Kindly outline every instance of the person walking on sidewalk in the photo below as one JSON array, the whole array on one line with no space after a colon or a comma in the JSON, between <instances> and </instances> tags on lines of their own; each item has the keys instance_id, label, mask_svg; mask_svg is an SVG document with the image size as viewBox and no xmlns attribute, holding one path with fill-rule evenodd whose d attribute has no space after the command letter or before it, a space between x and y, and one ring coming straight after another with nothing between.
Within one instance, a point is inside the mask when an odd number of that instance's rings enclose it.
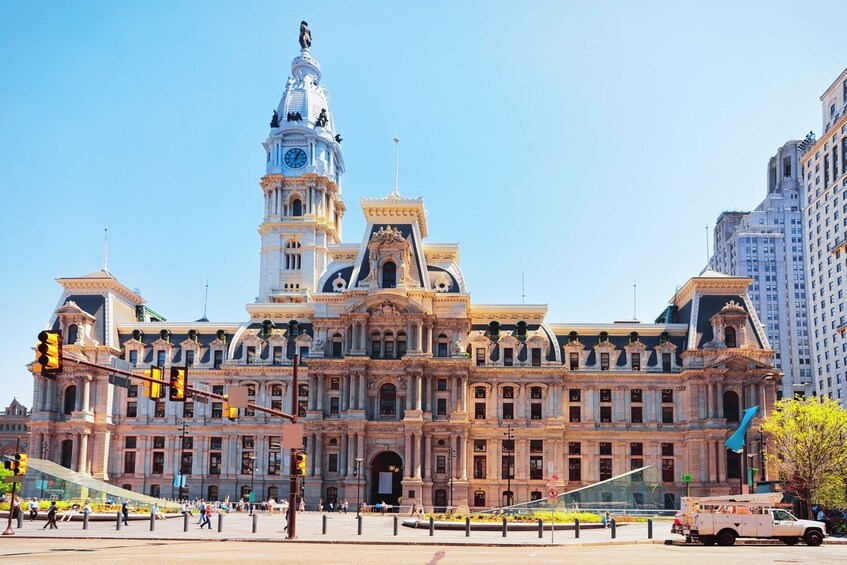
<instances>
[{"instance_id":1,"label":"person walking on sidewalk","mask_svg":"<svg viewBox=\"0 0 847 565\"><path fill-rule=\"evenodd\" d=\"M37 518L39 512L40 504L37 498L33 497L29 503L29 511L30 521L35 521Z\"/></svg>"},{"instance_id":2,"label":"person walking on sidewalk","mask_svg":"<svg viewBox=\"0 0 847 565\"><path fill-rule=\"evenodd\" d=\"M122 519L124 525L128 525L128 505L126 500L123 500L121 505L121 509Z\"/></svg>"},{"instance_id":3,"label":"person walking on sidewalk","mask_svg":"<svg viewBox=\"0 0 847 565\"><path fill-rule=\"evenodd\" d=\"M211 527L212 504L206 504L203 515L204 519L200 526L201 530L204 525L209 527L207 528L211 530L212 525Z\"/></svg>"},{"instance_id":4,"label":"person walking on sidewalk","mask_svg":"<svg viewBox=\"0 0 847 565\"><path fill-rule=\"evenodd\" d=\"M47 530L48 526L52 529L58 529L56 521L56 516L58 509L55 501L52 501L47 513L47 524L42 528Z\"/></svg>"}]
</instances>

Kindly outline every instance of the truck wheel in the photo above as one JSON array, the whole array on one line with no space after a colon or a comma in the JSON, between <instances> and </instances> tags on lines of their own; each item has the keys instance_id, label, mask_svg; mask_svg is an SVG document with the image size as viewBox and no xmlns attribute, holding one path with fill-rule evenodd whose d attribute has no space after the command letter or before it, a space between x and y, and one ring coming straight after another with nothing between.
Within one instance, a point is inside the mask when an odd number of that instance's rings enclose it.
<instances>
[{"instance_id":1,"label":"truck wheel","mask_svg":"<svg viewBox=\"0 0 847 565\"><path fill-rule=\"evenodd\" d=\"M715 536L711 536L710 535L706 536L703 536L701 539L702 544L706 546L712 546L716 544L716 541Z\"/></svg>"},{"instance_id":2,"label":"truck wheel","mask_svg":"<svg viewBox=\"0 0 847 565\"><path fill-rule=\"evenodd\" d=\"M822 543L823 539L822 533L818 530L810 530L805 534L804 539L805 543L810 546L818 546Z\"/></svg>"},{"instance_id":3,"label":"truck wheel","mask_svg":"<svg viewBox=\"0 0 847 565\"><path fill-rule=\"evenodd\" d=\"M731 546L735 544L736 535L734 531L730 529L725 529L720 531L717 535L717 541L718 545L723 546Z\"/></svg>"},{"instance_id":4,"label":"truck wheel","mask_svg":"<svg viewBox=\"0 0 847 565\"><path fill-rule=\"evenodd\" d=\"M792 546L798 543L799 539L794 537L782 537L784 538L780 538L783 543L787 545Z\"/></svg>"}]
</instances>

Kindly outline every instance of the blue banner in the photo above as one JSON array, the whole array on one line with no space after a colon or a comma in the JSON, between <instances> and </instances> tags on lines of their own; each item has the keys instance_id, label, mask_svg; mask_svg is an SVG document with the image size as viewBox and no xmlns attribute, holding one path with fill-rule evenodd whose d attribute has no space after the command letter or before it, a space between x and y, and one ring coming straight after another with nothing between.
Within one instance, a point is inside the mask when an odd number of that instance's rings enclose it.
<instances>
[{"instance_id":1,"label":"blue banner","mask_svg":"<svg viewBox=\"0 0 847 565\"><path fill-rule=\"evenodd\" d=\"M726 448L736 453L742 453L745 444L746 434L749 427L758 410L758 406L754 406L746 410L737 430L725 443Z\"/></svg>"}]
</instances>

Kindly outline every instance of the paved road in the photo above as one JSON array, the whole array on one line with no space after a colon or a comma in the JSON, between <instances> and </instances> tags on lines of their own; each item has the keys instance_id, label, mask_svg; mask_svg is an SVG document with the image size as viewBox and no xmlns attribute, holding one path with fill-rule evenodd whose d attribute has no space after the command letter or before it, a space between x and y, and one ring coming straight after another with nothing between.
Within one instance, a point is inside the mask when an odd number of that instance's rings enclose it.
<instances>
[{"instance_id":1,"label":"paved road","mask_svg":"<svg viewBox=\"0 0 847 565\"><path fill-rule=\"evenodd\" d=\"M0 543L0 555L19 565L34 563L90 564L109 563L155 564L218 563L280 562L284 560L302 565L390 564L401 563L405 565L513 564L530 562L534 565L571 563L595 565L601 562L605 565L624 564L677 565L727 563L844 563L847 559L847 545L836 545L815 547L797 546L737 546L733 547L667 546L657 544L541 547L391 545L235 542L224 543L217 541L173 541L4 538Z\"/></svg>"}]
</instances>

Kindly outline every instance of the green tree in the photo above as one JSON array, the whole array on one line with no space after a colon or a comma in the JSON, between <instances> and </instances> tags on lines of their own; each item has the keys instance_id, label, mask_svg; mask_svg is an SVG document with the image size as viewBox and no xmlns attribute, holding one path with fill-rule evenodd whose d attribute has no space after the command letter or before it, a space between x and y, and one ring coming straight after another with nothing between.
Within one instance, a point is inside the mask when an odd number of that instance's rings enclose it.
<instances>
[{"instance_id":1,"label":"green tree","mask_svg":"<svg viewBox=\"0 0 847 565\"><path fill-rule=\"evenodd\" d=\"M6 481L5 478L12 475L12 471L5 469L6 468L0 464L0 493L10 493L11 491L12 483Z\"/></svg>"},{"instance_id":2,"label":"green tree","mask_svg":"<svg viewBox=\"0 0 847 565\"><path fill-rule=\"evenodd\" d=\"M776 404L772 413L763 424L763 431L768 434L768 470L784 483L785 490L809 504L820 503L826 506L840 505L844 500L844 469L847 463L847 412L836 402L828 398L820 399L816 398L798 399L783 399Z\"/></svg>"}]
</instances>

